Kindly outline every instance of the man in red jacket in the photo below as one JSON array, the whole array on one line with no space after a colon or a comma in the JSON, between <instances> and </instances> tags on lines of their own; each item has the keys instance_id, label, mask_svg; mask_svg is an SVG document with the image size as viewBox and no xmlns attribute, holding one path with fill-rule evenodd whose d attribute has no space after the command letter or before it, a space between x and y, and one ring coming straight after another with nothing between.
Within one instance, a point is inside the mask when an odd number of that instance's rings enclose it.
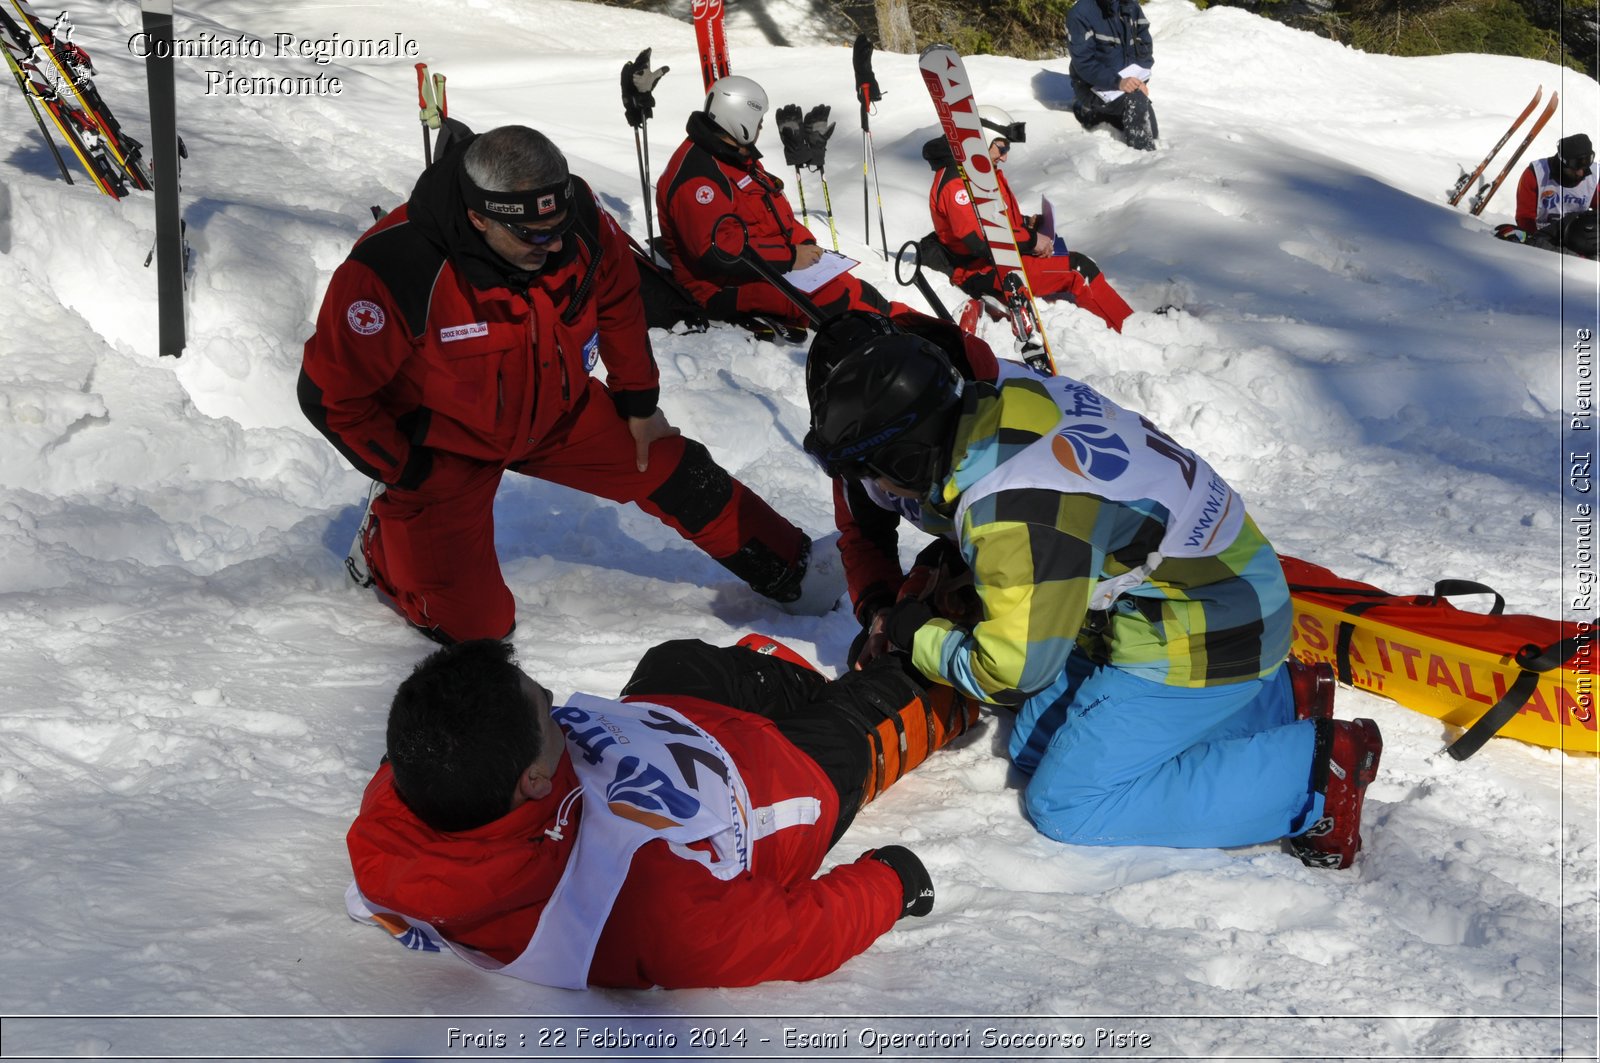
<instances>
[{"instance_id":1,"label":"man in red jacket","mask_svg":"<svg viewBox=\"0 0 1600 1063\"><path fill-rule=\"evenodd\" d=\"M686 138L669 161L656 188L665 252L674 276L716 319L735 320L754 315L804 329L808 318L749 265L726 259L730 234L725 231L718 251L716 222L730 212L746 225L749 246L779 273L802 269L819 262L822 252L810 230L797 220L783 190L783 182L766 171L755 143L769 102L763 89L749 77L729 76L714 82L702 110L689 115ZM877 290L846 272L809 294L825 315L848 309L868 309L887 314L890 304Z\"/></svg>"},{"instance_id":2,"label":"man in red jacket","mask_svg":"<svg viewBox=\"0 0 1600 1063\"><path fill-rule=\"evenodd\" d=\"M1001 168L1013 142L1021 142L1023 127L997 106L980 105L979 113L995 174L1032 294L1039 300L1064 295L1120 333L1124 320L1134 312L1109 283L1093 260L1079 251L1069 251L1054 233L1039 232L1039 217L1023 215ZM965 183L957 171L947 142L942 136L926 144L922 153L936 173L928 201L936 239L949 261L951 280L970 295L1001 297L989 248Z\"/></svg>"},{"instance_id":3,"label":"man in red jacket","mask_svg":"<svg viewBox=\"0 0 1600 1063\"><path fill-rule=\"evenodd\" d=\"M547 137L523 126L506 126L478 136L452 121L449 145L419 180L410 200L369 230L334 274L304 355L298 395L306 416L357 469L387 489L373 499L351 562L357 582L374 582L414 626L440 642L505 637L514 626L514 604L495 557L492 503L507 469L641 507L710 555L760 593L797 611L823 612L832 605L826 578L807 579L809 538L718 465L703 445L678 433L658 407L659 382L626 238ZM602 362L605 383L590 374Z\"/></svg>"},{"instance_id":4,"label":"man in red jacket","mask_svg":"<svg viewBox=\"0 0 1600 1063\"><path fill-rule=\"evenodd\" d=\"M919 859L901 846L885 846L812 878L861 805L977 720L976 704L910 677L894 659L830 682L765 636L750 636L733 648L718 648L693 640L668 642L648 651L617 701L577 694L561 705L514 664L507 644L485 639L439 650L420 665L396 692L387 726L388 757L370 783L347 840L355 876L346 903L353 918L378 923L415 950L452 950L480 967L555 987L706 987L822 977L865 949L904 915L923 916L933 908L933 884Z\"/></svg>"}]
</instances>

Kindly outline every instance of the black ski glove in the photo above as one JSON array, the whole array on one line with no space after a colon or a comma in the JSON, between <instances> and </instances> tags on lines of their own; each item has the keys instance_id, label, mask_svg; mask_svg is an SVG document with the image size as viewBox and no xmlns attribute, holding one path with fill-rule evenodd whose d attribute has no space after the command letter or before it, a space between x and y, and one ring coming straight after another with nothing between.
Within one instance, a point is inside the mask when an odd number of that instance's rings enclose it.
<instances>
[{"instance_id":1,"label":"black ski glove","mask_svg":"<svg viewBox=\"0 0 1600 1063\"><path fill-rule=\"evenodd\" d=\"M903 904L901 916L923 917L930 913L934 907L935 893L931 878L922 862L911 850L899 845L890 845L867 851L861 859L874 859L889 866L901 880Z\"/></svg>"},{"instance_id":2,"label":"black ski glove","mask_svg":"<svg viewBox=\"0 0 1600 1063\"><path fill-rule=\"evenodd\" d=\"M780 137L783 145L786 163L796 167L811 165L811 152L802 128L802 112L798 105L790 104L779 108L776 115Z\"/></svg>"},{"instance_id":3,"label":"black ski glove","mask_svg":"<svg viewBox=\"0 0 1600 1063\"><path fill-rule=\"evenodd\" d=\"M857 97L864 114L869 103L881 100L882 94L871 68L872 43L866 34L859 34L853 45L853 63L855 76Z\"/></svg>"},{"instance_id":4,"label":"black ski glove","mask_svg":"<svg viewBox=\"0 0 1600 1063\"><path fill-rule=\"evenodd\" d=\"M626 118L631 127L637 128L653 116L653 88L670 69L667 65L655 70L650 69L651 48L645 48L633 62L623 64L621 75L621 88Z\"/></svg>"},{"instance_id":5,"label":"black ski glove","mask_svg":"<svg viewBox=\"0 0 1600 1063\"><path fill-rule=\"evenodd\" d=\"M916 631L934 617L934 611L926 602L916 598L905 598L898 602L886 613L884 630L892 646L907 653L911 652Z\"/></svg>"},{"instance_id":6,"label":"black ski glove","mask_svg":"<svg viewBox=\"0 0 1600 1063\"><path fill-rule=\"evenodd\" d=\"M819 169L823 169L828 140L834 131L836 123L830 121L830 107L824 104L813 107L804 118L806 142L811 155L811 164Z\"/></svg>"}]
</instances>

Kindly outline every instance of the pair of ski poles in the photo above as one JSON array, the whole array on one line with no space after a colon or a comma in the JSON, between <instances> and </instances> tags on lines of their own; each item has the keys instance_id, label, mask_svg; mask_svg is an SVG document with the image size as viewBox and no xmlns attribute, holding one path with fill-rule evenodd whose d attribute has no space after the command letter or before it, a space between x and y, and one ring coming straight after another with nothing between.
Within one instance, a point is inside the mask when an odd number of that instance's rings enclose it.
<instances>
[{"instance_id":1,"label":"pair of ski poles","mask_svg":"<svg viewBox=\"0 0 1600 1063\"><path fill-rule=\"evenodd\" d=\"M415 63L418 87L419 121L422 127L425 162L431 167L433 160L433 147L430 131L439 131L443 119L449 116L446 95L446 77L442 74L429 75L427 63Z\"/></svg>"}]
</instances>

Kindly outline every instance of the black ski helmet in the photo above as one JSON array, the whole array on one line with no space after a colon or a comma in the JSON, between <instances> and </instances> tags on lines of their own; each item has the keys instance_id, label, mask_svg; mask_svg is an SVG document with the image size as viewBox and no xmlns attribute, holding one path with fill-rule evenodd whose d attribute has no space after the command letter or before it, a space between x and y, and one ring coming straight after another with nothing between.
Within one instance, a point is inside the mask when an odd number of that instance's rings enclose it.
<instances>
[{"instance_id":1,"label":"black ski helmet","mask_svg":"<svg viewBox=\"0 0 1600 1063\"><path fill-rule=\"evenodd\" d=\"M926 340L905 333L878 337L844 356L810 396L811 426L804 443L807 450L831 476L881 476L900 487L925 494L946 471L950 445L961 402L963 380L939 347Z\"/></svg>"},{"instance_id":2,"label":"black ski helmet","mask_svg":"<svg viewBox=\"0 0 1600 1063\"><path fill-rule=\"evenodd\" d=\"M902 331L888 317L876 312L861 310L850 310L837 315L816 326L816 332L809 349L805 370L806 394L811 398L844 357L880 337L898 334Z\"/></svg>"}]
</instances>

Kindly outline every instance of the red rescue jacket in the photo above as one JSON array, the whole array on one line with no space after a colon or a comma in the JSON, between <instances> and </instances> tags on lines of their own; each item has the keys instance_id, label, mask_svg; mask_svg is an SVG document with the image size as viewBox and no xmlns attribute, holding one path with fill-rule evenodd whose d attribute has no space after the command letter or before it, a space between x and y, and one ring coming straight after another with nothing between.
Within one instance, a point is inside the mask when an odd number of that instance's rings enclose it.
<instances>
[{"instance_id":1,"label":"red rescue jacket","mask_svg":"<svg viewBox=\"0 0 1600 1063\"><path fill-rule=\"evenodd\" d=\"M769 980L805 980L829 974L885 933L901 914L902 886L889 866L870 859L841 864L815 879L838 818L838 796L819 766L762 717L686 696L652 696L647 700L673 708L712 734L737 764L755 808L798 797L815 797L822 805L818 822L786 827L755 841L752 869L725 882L699 863L675 855L665 841L649 841L636 854L598 944L587 979L595 986L674 988L747 985ZM563 758L548 798L523 804L502 818L470 832L438 833L419 821L397 796L387 764L371 780L347 840L357 886L375 905L428 922L450 939L509 963L524 949L564 871L581 827L581 802L574 802L560 841L543 833L556 825L557 807L578 784L569 760Z\"/></svg>"},{"instance_id":2,"label":"red rescue jacket","mask_svg":"<svg viewBox=\"0 0 1600 1063\"><path fill-rule=\"evenodd\" d=\"M993 266L985 237L965 184L951 165L936 172L929 196L929 207L936 237L949 253L955 267L951 280L959 287L975 276L993 273ZM1002 171L995 168L997 182L1018 247L1025 248L1032 244L1035 235L1023 224L1024 217Z\"/></svg>"},{"instance_id":3,"label":"red rescue jacket","mask_svg":"<svg viewBox=\"0 0 1600 1063\"><path fill-rule=\"evenodd\" d=\"M719 136L719 130L704 113L696 112L688 120L688 136L669 161L657 186L657 207L667 254L674 276L704 305L725 288L764 280L749 266L717 259L712 243L716 220L732 212L747 225L750 246L781 274L792 267L797 245L817 242L810 230L796 219L779 179L768 173L759 162L759 154L745 162Z\"/></svg>"},{"instance_id":4,"label":"red rescue jacket","mask_svg":"<svg viewBox=\"0 0 1600 1063\"><path fill-rule=\"evenodd\" d=\"M391 485L413 488L425 478L435 449L506 466L528 455L586 392L588 376L598 362L604 364L613 401L624 416L648 416L660 393L633 261L616 222L596 205L588 186L575 177L577 223L541 271L530 274L517 271L491 251L466 217L460 193L459 160L473 137L467 133L421 176L409 202L386 216L364 234L330 281L313 335L305 344L298 396L308 419L365 475Z\"/></svg>"}]
</instances>

